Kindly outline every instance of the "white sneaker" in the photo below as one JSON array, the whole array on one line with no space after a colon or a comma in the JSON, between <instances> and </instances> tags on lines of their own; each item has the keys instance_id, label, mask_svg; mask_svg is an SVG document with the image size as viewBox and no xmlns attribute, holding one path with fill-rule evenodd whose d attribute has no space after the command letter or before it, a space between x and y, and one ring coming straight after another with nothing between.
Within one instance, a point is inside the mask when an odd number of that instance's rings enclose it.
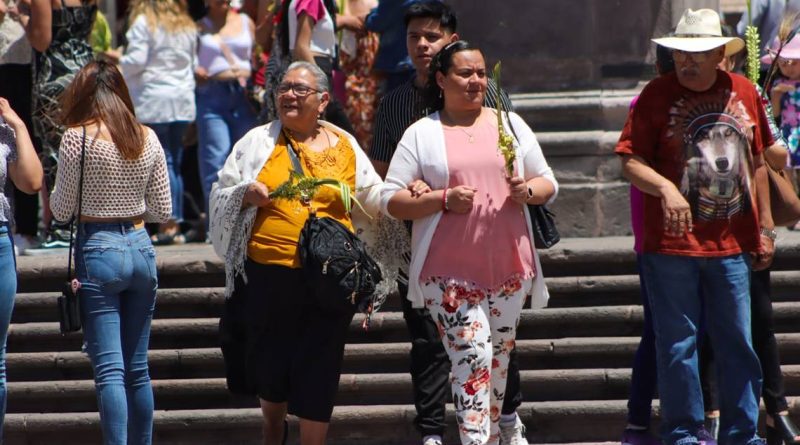
<instances>
[{"instance_id":1,"label":"white sneaker","mask_svg":"<svg viewBox=\"0 0 800 445\"><path fill-rule=\"evenodd\" d=\"M432 438L427 438L423 443L423 445L443 445L441 438L431 437Z\"/></svg>"},{"instance_id":2,"label":"white sneaker","mask_svg":"<svg viewBox=\"0 0 800 445\"><path fill-rule=\"evenodd\" d=\"M525 436L526 432L526 428L519 417L517 416L515 423L511 424L505 424L501 423L499 424L500 432L500 444L503 445L530 445L529 444Z\"/></svg>"},{"instance_id":3,"label":"white sneaker","mask_svg":"<svg viewBox=\"0 0 800 445\"><path fill-rule=\"evenodd\" d=\"M38 246L28 237L18 234L14 234L13 237L14 246L16 255L25 255L25 252Z\"/></svg>"}]
</instances>

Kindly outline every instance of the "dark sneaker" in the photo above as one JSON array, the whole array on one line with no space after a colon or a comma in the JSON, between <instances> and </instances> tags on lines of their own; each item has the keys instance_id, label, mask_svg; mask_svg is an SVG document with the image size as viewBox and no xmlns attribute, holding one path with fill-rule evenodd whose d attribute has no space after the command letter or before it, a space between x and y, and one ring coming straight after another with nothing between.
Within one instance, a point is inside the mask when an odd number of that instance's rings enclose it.
<instances>
[{"instance_id":1,"label":"dark sneaker","mask_svg":"<svg viewBox=\"0 0 800 445\"><path fill-rule=\"evenodd\" d=\"M717 442L714 436L703 426L698 430L697 435L698 440L700 441L700 445L717 445Z\"/></svg>"},{"instance_id":2,"label":"dark sneaker","mask_svg":"<svg viewBox=\"0 0 800 445\"><path fill-rule=\"evenodd\" d=\"M661 441L656 437L650 434L648 430L640 430L626 429L623 433L621 441L621 445L661 445Z\"/></svg>"}]
</instances>

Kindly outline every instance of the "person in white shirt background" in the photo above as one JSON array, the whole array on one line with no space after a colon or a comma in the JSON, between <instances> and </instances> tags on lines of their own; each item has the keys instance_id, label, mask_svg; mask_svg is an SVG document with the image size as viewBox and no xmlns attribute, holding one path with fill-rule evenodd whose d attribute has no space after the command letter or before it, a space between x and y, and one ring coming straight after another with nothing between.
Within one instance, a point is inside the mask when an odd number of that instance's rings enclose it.
<instances>
[{"instance_id":1,"label":"person in white shirt background","mask_svg":"<svg viewBox=\"0 0 800 445\"><path fill-rule=\"evenodd\" d=\"M157 244L183 243L186 239L180 232L180 224L183 220L183 179L181 173L183 150L182 137L189 123L195 119L196 112L194 91L195 87L194 70L197 64L197 26L189 15L185 3L177 0L137 0L132 4L129 16L130 27L126 34L128 44L123 53L118 50L105 52L112 60L117 60L130 90L137 117L140 121L154 130L164 150L168 166L172 204L172 216L167 222L160 225L158 233L153 235L152 241Z\"/></svg>"}]
</instances>

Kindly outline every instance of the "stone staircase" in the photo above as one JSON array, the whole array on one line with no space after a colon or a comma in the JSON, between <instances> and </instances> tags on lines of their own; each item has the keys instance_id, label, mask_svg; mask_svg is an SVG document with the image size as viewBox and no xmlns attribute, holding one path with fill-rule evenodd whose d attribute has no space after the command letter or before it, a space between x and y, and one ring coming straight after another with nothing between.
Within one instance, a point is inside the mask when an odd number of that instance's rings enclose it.
<instances>
[{"instance_id":1,"label":"stone staircase","mask_svg":"<svg viewBox=\"0 0 800 445\"><path fill-rule=\"evenodd\" d=\"M512 95L512 100L516 110L526 121L536 134L544 153L560 184L559 197L550 208L557 214L562 236L575 237L588 237L630 235L628 182L622 178L619 158L613 152L628 113L631 101L641 88L627 90L603 90Z\"/></svg>"},{"instance_id":2,"label":"stone staircase","mask_svg":"<svg viewBox=\"0 0 800 445\"><path fill-rule=\"evenodd\" d=\"M620 177L619 163L612 151L635 90L516 95L512 98L519 113L531 124L562 186L554 207L562 236L568 237L553 249L543 252L543 268L552 297L547 310L524 310L519 330L518 345L524 402L519 412L527 426L530 443L616 442L624 425L631 364L642 322L638 281L630 237L576 238L629 233L628 186ZM159 292L149 354L156 404L154 442L167 445L260 444L260 413L255 399L227 393L217 335L217 321L223 305L222 287L224 279L221 263L206 244L158 248ZM5 428L6 444L101 444L99 423L89 360L81 351L81 334L59 335L54 294L64 277L67 257L63 254L19 257L19 289L8 344L7 364L9 397ZM330 445L403 445L420 443L411 421L415 415L408 369L409 342L397 300L390 300L383 312L376 315L369 333L362 330L358 316L351 327L337 405L329 436ZM800 396L800 282L800 243L800 233L782 232L773 280L776 323L789 396ZM456 444L455 419L450 410L447 444ZM290 421L290 443L297 444L297 422ZM791 398L793 414L800 412Z\"/></svg>"},{"instance_id":3,"label":"stone staircase","mask_svg":"<svg viewBox=\"0 0 800 445\"><path fill-rule=\"evenodd\" d=\"M543 267L552 296L549 309L524 311L517 340L525 400L519 412L527 425L530 443L600 442L617 440L624 424L631 363L641 329L642 315L630 238L566 239L543 255ZM150 362L156 403L155 444L260 444L260 413L253 398L230 395L225 386L221 353L217 345L217 319L222 307L223 266L206 244L158 248L160 287L151 341ZM8 411L5 424L6 444L100 444L99 423L89 360L80 350L81 334L59 335L53 292L64 275L66 257L62 254L19 258L20 285L8 343ZM384 312L378 313L369 332L362 331L358 315L352 325L329 443L340 445L399 445L419 443L412 424L414 413L408 363L409 344L398 301L391 300ZM800 395L800 331L797 327L800 306L797 296L800 284L800 234L784 232L781 237L774 279L776 325L789 395ZM457 443L454 419L450 411L448 443ZM291 443L297 443L297 425L291 422Z\"/></svg>"}]
</instances>

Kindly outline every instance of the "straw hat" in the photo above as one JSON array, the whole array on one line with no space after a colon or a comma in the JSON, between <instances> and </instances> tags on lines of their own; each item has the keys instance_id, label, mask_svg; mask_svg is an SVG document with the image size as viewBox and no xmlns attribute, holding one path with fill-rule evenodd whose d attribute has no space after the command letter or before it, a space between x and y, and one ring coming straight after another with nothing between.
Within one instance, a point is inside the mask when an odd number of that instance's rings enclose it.
<instances>
[{"instance_id":1,"label":"straw hat","mask_svg":"<svg viewBox=\"0 0 800 445\"><path fill-rule=\"evenodd\" d=\"M687 9L683 14L677 26L673 36L656 39L653 42L671 49L689 52L703 52L725 45L725 56L732 55L742 50L746 43L739 37L723 37L718 13L711 9L701 9L697 10Z\"/></svg>"}]
</instances>

